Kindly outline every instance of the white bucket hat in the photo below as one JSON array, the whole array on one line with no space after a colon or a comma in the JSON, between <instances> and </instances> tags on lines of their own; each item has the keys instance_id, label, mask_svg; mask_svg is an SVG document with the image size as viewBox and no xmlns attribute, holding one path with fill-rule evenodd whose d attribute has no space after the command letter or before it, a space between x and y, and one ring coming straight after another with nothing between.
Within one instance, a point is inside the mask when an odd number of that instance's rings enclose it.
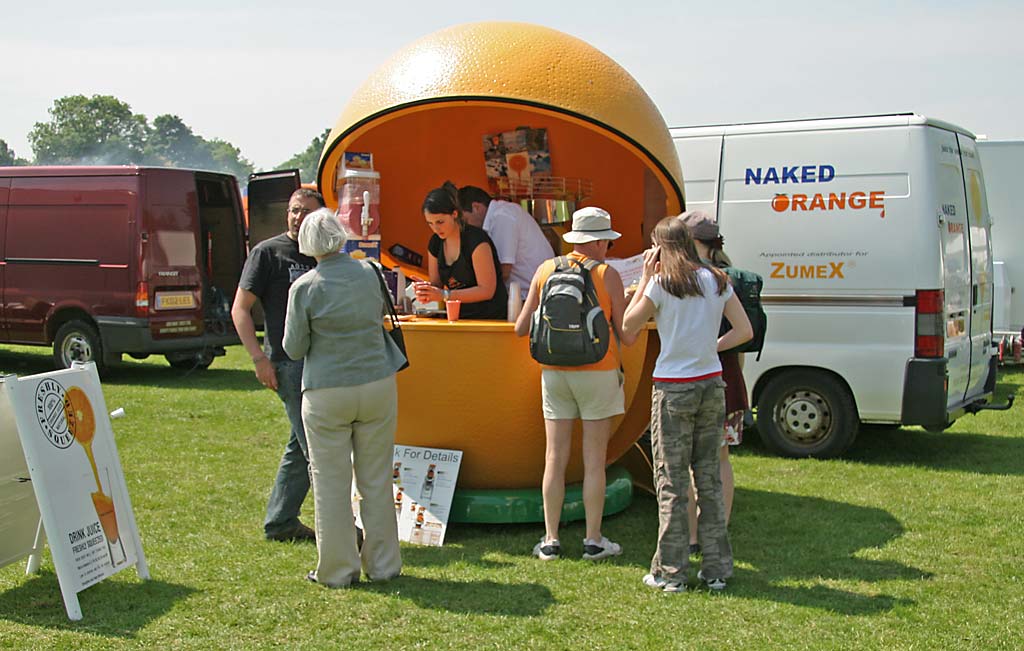
<instances>
[{"instance_id":1,"label":"white bucket hat","mask_svg":"<svg viewBox=\"0 0 1024 651\"><path fill-rule=\"evenodd\" d=\"M611 215L606 211L597 207L586 207L573 212L572 229L561 237L566 243L579 244L602 240L614 240L620 238L621 234L611 229Z\"/></svg>"}]
</instances>

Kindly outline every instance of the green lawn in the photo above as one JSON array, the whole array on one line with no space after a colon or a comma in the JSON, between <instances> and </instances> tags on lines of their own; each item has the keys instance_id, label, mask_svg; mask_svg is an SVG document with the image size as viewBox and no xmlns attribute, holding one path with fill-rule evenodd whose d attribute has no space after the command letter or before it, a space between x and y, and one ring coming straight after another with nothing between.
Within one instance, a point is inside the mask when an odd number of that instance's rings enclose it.
<instances>
[{"instance_id":1,"label":"green lawn","mask_svg":"<svg viewBox=\"0 0 1024 651\"><path fill-rule=\"evenodd\" d=\"M103 384L108 408L125 407L128 416L113 425L153 580L143 583L130 569L79 594L85 618L76 624L67 620L48 554L40 574L26 578L23 561L0 570L0 648L7 649L510 649L517 648L587 649L1019 649L1024 643L1024 510L1021 506L1024 468L1024 408L965 417L946 433L865 428L851 452L841 461L786 460L767 455L753 432L733 457L738 488L731 534L738 569L725 594L653 592L639 582L653 551L657 522L654 498L639 493L630 509L605 521L605 533L625 546L623 556L597 565L573 558L543 564L528 555L543 526L451 526L444 549L404 547L405 575L388 583L329 591L302 580L317 556L314 545L267 543L260 536L264 505L283 445L287 422L276 396L258 386L238 346L203 373L172 370L164 361L128 362ZM0 351L0 370L24 375L49 370L45 349L6 347ZM1000 377L999 396L1020 391L1024 372L1009 369ZM573 556L584 529L578 523L566 527L562 538Z\"/></svg>"}]
</instances>

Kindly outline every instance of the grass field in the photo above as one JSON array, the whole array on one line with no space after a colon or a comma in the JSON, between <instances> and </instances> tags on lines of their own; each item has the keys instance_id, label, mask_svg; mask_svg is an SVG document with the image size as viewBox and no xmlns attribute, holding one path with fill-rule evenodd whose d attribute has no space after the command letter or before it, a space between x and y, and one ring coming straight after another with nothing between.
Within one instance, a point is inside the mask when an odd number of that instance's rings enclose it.
<instances>
[{"instance_id":1,"label":"grass field","mask_svg":"<svg viewBox=\"0 0 1024 651\"><path fill-rule=\"evenodd\" d=\"M103 384L108 408L125 407L128 416L113 425L153 580L142 582L130 569L81 593L82 622L67 621L48 553L39 575L25 576L23 561L0 570L0 649L707 649L1018 649L1024 647L1024 510L1021 506L1024 469L1024 407L963 418L945 433L865 428L845 460L785 460L768 455L752 431L733 457L738 489L731 531L737 569L725 595L700 591L674 595L654 592L640 583L653 550L657 520L654 498L639 493L629 509L606 520L605 533L625 547L622 557L595 565L575 558L582 524L566 526L561 537L571 558L543 564L528 555L543 526L451 526L444 549L403 546L404 575L391 582L330 591L302 580L315 563L315 545L265 542L261 534L263 510L284 441L287 422L276 396L258 386L243 351L237 346L205 372L187 373L169 368L164 361L129 362ZM0 371L25 375L50 370L46 349L7 347L0 351ZM999 397L1020 391L1024 372L1009 369L1000 376Z\"/></svg>"}]
</instances>

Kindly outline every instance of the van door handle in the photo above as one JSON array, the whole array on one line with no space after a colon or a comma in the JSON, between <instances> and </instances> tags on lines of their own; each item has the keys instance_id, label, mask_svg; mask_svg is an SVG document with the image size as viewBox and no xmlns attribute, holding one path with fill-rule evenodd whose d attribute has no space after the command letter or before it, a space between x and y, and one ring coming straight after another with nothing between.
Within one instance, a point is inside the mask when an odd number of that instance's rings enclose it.
<instances>
[{"instance_id":1,"label":"van door handle","mask_svg":"<svg viewBox=\"0 0 1024 651\"><path fill-rule=\"evenodd\" d=\"M978 305L979 288L979 284L972 284L972 305Z\"/></svg>"},{"instance_id":2,"label":"van door handle","mask_svg":"<svg viewBox=\"0 0 1024 651\"><path fill-rule=\"evenodd\" d=\"M958 350L956 349L952 349L954 350L951 350L948 356L949 359L954 359L958 354Z\"/></svg>"}]
</instances>

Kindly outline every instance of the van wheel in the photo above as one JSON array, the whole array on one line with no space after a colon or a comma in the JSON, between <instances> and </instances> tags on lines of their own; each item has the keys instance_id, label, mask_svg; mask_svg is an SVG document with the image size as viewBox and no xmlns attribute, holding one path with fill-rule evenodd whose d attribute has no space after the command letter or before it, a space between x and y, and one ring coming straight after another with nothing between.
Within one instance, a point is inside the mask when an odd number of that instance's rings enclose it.
<instances>
[{"instance_id":1,"label":"van wheel","mask_svg":"<svg viewBox=\"0 0 1024 651\"><path fill-rule=\"evenodd\" d=\"M831 458L841 455L851 446L858 432L859 422L853 398L842 384L828 374L812 371L793 371L779 376L772 380L762 393L758 401L757 428L765 444L777 454L789 457Z\"/></svg>"},{"instance_id":2,"label":"van wheel","mask_svg":"<svg viewBox=\"0 0 1024 651\"><path fill-rule=\"evenodd\" d=\"M165 359L172 368L188 371L195 370L205 370L212 364L214 357L213 353L205 352L198 352L189 355L173 354L165 355Z\"/></svg>"},{"instance_id":3,"label":"van wheel","mask_svg":"<svg viewBox=\"0 0 1024 651\"><path fill-rule=\"evenodd\" d=\"M104 360L101 340L97 331L91 324L81 320L72 320L63 324L57 331L53 344L54 363L58 369L65 369L71 367L72 362L96 362L98 372L103 372L106 367Z\"/></svg>"}]
</instances>

